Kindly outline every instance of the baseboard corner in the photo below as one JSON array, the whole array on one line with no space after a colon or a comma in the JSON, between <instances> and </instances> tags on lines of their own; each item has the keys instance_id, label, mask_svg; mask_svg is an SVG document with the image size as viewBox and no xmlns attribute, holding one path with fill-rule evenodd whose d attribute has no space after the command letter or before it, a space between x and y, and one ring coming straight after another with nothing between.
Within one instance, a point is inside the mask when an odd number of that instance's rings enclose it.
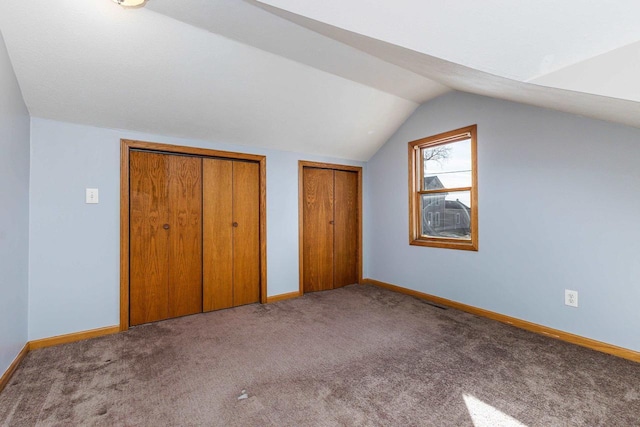
<instances>
[{"instance_id":1,"label":"baseboard corner","mask_svg":"<svg viewBox=\"0 0 640 427\"><path fill-rule=\"evenodd\" d=\"M30 349L30 342L26 342L20 351L4 373L0 377L0 393L4 389L9 382L14 373L22 361L28 353Z\"/></svg>"},{"instance_id":2,"label":"baseboard corner","mask_svg":"<svg viewBox=\"0 0 640 427\"><path fill-rule=\"evenodd\" d=\"M267 297L267 304L273 303L289 299L300 297L301 295L299 291L294 291L296 292L285 293Z\"/></svg>"}]
</instances>

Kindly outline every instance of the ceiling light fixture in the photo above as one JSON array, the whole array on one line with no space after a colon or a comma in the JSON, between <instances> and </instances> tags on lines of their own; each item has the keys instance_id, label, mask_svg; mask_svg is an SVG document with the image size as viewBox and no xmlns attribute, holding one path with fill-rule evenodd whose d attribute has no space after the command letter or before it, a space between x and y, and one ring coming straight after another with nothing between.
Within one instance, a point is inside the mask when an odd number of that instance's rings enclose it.
<instances>
[{"instance_id":1,"label":"ceiling light fixture","mask_svg":"<svg viewBox=\"0 0 640 427\"><path fill-rule=\"evenodd\" d=\"M139 7L144 5L146 1L147 0L113 0L113 1L121 6L126 7Z\"/></svg>"}]
</instances>

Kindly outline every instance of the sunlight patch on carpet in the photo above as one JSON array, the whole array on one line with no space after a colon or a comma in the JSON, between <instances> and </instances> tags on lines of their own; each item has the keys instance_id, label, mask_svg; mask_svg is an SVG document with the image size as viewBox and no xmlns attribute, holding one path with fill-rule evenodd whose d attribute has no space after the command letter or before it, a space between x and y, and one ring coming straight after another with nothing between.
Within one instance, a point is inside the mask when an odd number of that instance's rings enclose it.
<instances>
[{"instance_id":1,"label":"sunlight patch on carpet","mask_svg":"<svg viewBox=\"0 0 640 427\"><path fill-rule=\"evenodd\" d=\"M475 427L527 427L526 425L507 415L490 405L480 400L473 396L464 394L463 397L473 423Z\"/></svg>"}]
</instances>

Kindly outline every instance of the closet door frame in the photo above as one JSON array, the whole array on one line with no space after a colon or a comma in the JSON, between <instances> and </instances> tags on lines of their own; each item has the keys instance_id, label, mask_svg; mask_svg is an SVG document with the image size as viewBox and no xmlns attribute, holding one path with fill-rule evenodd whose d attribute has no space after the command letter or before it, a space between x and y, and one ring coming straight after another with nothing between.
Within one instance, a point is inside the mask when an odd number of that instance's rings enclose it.
<instances>
[{"instance_id":1,"label":"closet door frame","mask_svg":"<svg viewBox=\"0 0 640 427\"><path fill-rule=\"evenodd\" d=\"M129 312L130 296L129 292L130 244L130 237L129 233L130 219L130 187L129 172L130 154L131 150L153 152L163 154L190 155L206 158L253 161L259 164L259 236L260 258L260 303L267 303L266 238L266 156L199 148L125 139L121 139L120 192L120 331L125 331L129 329Z\"/></svg>"},{"instance_id":2,"label":"closet door frame","mask_svg":"<svg viewBox=\"0 0 640 427\"><path fill-rule=\"evenodd\" d=\"M357 245L358 251L356 265L357 263L357 276L358 284L362 284L363 280L362 261L363 257L362 232L362 167L337 164L307 161L301 160L298 162L299 168L299 184L298 182L299 192L298 196L299 202L299 294L301 297L304 293L303 273L304 275L304 256L303 252L304 236L304 223L303 219L304 197L304 168L313 168L328 169L336 171L356 172L357 176L357 205L358 211L357 220L358 224L357 229L358 233L357 240Z\"/></svg>"}]
</instances>

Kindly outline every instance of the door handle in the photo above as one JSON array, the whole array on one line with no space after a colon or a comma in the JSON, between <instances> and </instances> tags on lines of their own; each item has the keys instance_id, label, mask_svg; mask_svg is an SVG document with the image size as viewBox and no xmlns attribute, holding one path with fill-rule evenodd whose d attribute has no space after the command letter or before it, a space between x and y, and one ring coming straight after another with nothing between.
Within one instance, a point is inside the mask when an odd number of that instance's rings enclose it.
<instances>
[{"instance_id":1,"label":"door handle","mask_svg":"<svg viewBox=\"0 0 640 427\"><path fill-rule=\"evenodd\" d=\"M330 223L329 224L333 225L334 223L334 221L332 220L328 222Z\"/></svg>"},{"instance_id":2,"label":"door handle","mask_svg":"<svg viewBox=\"0 0 640 427\"><path fill-rule=\"evenodd\" d=\"M163 227L163 229L168 230L170 228L169 224L165 224L161 227Z\"/></svg>"},{"instance_id":3,"label":"door handle","mask_svg":"<svg viewBox=\"0 0 640 427\"><path fill-rule=\"evenodd\" d=\"M232 225L234 227L238 227L238 223L237 222L233 222Z\"/></svg>"}]
</instances>

